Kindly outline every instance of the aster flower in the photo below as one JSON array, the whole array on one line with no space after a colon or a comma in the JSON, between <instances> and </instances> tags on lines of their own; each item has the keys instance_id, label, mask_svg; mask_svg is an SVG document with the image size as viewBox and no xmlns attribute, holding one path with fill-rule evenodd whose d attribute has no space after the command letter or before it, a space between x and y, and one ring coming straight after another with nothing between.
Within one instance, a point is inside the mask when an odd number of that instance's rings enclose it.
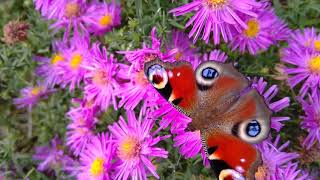
<instances>
[{"instance_id":1,"label":"aster flower","mask_svg":"<svg viewBox=\"0 0 320 180\"><path fill-rule=\"evenodd\" d=\"M178 133L185 130L187 127L188 123L192 122L191 121L191 119L178 111L169 103L162 97L158 97L157 99L156 97L156 102L155 104L159 107L154 111L152 113L153 117L156 119L162 118L161 119L159 123L161 129L164 129L170 126L171 132L172 133Z\"/></svg>"},{"instance_id":2,"label":"aster flower","mask_svg":"<svg viewBox=\"0 0 320 180\"><path fill-rule=\"evenodd\" d=\"M301 127L307 131L308 135L303 142L303 146L304 146L308 149L309 149L318 142L318 146L320 143L320 99L318 94L314 95L316 96L309 96L309 101L307 101L300 99L300 103L302 104L303 109L305 113L304 116L301 116L302 121L301 123Z\"/></svg>"},{"instance_id":3,"label":"aster flower","mask_svg":"<svg viewBox=\"0 0 320 180\"><path fill-rule=\"evenodd\" d=\"M34 155L33 154L33 159L40 162L37 168L38 171L56 170L57 168L62 169L63 169L68 166L72 166L74 162L72 158L66 155L65 154L63 148L63 144L61 140L56 136L50 141L50 146L40 146L36 147L35 151L36 151Z\"/></svg>"},{"instance_id":4,"label":"aster flower","mask_svg":"<svg viewBox=\"0 0 320 180\"><path fill-rule=\"evenodd\" d=\"M93 116L89 116L89 114L86 114L86 111L80 110L77 107L76 110L72 109L66 114L71 121L67 127L67 136L66 145L68 146L75 156L77 156L84 150L88 143L90 143L93 137L94 137L94 133L93 130L97 121Z\"/></svg>"},{"instance_id":5,"label":"aster flower","mask_svg":"<svg viewBox=\"0 0 320 180\"><path fill-rule=\"evenodd\" d=\"M49 89L48 89L44 86L41 84L38 85L33 87L32 86L21 89L20 92L21 97L13 99L14 104L19 108L23 108L28 107L30 108L36 104L42 99L48 98L47 97L48 95L54 91Z\"/></svg>"},{"instance_id":6,"label":"aster flower","mask_svg":"<svg viewBox=\"0 0 320 180\"><path fill-rule=\"evenodd\" d=\"M117 95L121 98L119 102L119 107L123 107L127 110L133 110L140 102L144 101L144 103L148 103L148 101L154 101L154 98L159 97L154 94L158 93L156 91L149 82L145 76L144 72L142 69L138 71L134 71L129 74L130 69L132 69L132 65L129 69L129 67L123 67L126 69L122 69L118 74L118 76L120 76L124 78L129 80L129 82L127 83L122 84L118 91ZM147 107L147 106L144 106L144 112Z\"/></svg>"},{"instance_id":7,"label":"aster flower","mask_svg":"<svg viewBox=\"0 0 320 180\"><path fill-rule=\"evenodd\" d=\"M167 58L171 58L176 61L177 60L183 60L191 62L194 60L195 56L197 56L197 49L193 47L192 48L192 43L189 39L187 35L183 32L176 30L175 30L170 34L170 38L169 42L166 43L166 48L167 52L170 52L169 55L172 55ZM172 50L176 50L173 52L175 52L173 55Z\"/></svg>"},{"instance_id":8,"label":"aster flower","mask_svg":"<svg viewBox=\"0 0 320 180\"><path fill-rule=\"evenodd\" d=\"M156 172L156 168L152 161L159 158L167 158L168 152L161 148L155 147L156 144L169 136L159 137L161 136L154 137L151 133L151 129L153 128L154 122L152 119L147 116L142 119L142 117L137 120L135 116L133 111L128 111L127 114L128 121L126 122L121 116L118 123L114 123L109 129L113 136L115 141L117 150L116 151L117 156L119 159L119 164L115 168L115 179L127 179L130 177L133 179L147 179L147 176L150 172L154 177L159 178L158 174Z\"/></svg>"},{"instance_id":9,"label":"aster flower","mask_svg":"<svg viewBox=\"0 0 320 180\"><path fill-rule=\"evenodd\" d=\"M320 67L320 53L313 52L309 50L301 48L297 44L291 45L289 43L289 48L282 49L282 54L281 61L287 63L284 69L285 73L289 76L288 81L291 88L293 88L300 83L302 85L299 91L299 96L304 97L309 91L314 95L319 88L320 76L319 77Z\"/></svg>"},{"instance_id":10,"label":"aster flower","mask_svg":"<svg viewBox=\"0 0 320 180\"><path fill-rule=\"evenodd\" d=\"M85 14L87 10L89 5L87 4L85 0L56 0L54 1L53 1L48 10L45 14L44 12L46 18L55 20L55 21L50 27L55 32L61 29L65 29L64 36L65 41L68 37L71 31L73 31L77 36L80 32L87 33L87 30L85 26L85 18L84 14Z\"/></svg>"},{"instance_id":11,"label":"aster flower","mask_svg":"<svg viewBox=\"0 0 320 180\"><path fill-rule=\"evenodd\" d=\"M278 40L283 39L288 36L288 32L284 25L278 18L275 14L273 10L261 10L257 12L257 18L248 17L244 18L245 24L246 22L248 29L243 29L241 33L236 34L234 38L230 43L232 50L239 49L240 52L243 53L248 50L250 54L254 55L260 52L267 50L270 46L276 42L276 36Z\"/></svg>"},{"instance_id":12,"label":"aster flower","mask_svg":"<svg viewBox=\"0 0 320 180\"><path fill-rule=\"evenodd\" d=\"M74 107L71 108L68 113L71 114L82 114L85 119L89 119L98 115L99 115L98 112L100 111L100 107L95 105L94 105L93 101L89 101L88 99L83 99L73 98L71 101L74 106Z\"/></svg>"},{"instance_id":13,"label":"aster flower","mask_svg":"<svg viewBox=\"0 0 320 180\"><path fill-rule=\"evenodd\" d=\"M54 53L53 53L52 57L48 58L49 57L34 56L34 60L41 64L36 68L36 74L44 78L44 82L45 86L51 88L55 86L56 84L60 84L62 80L62 74L59 73L59 66L62 62L66 60L62 52L67 46L64 42L58 41L54 41L52 44Z\"/></svg>"},{"instance_id":14,"label":"aster flower","mask_svg":"<svg viewBox=\"0 0 320 180\"><path fill-rule=\"evenodd\" d=\"M272 102L272 99L278 94L279 90L280 89L276 86L278 85L272 85L271 87L267 88L267 82L262 78L256 79L258 78L254 78L251 86L257 90L261 96L263 96L265 102L269 108L269 109L273 111L273 113L277 113L289 106L290 101L289 97L285 97L277 101ZM282 121L287 121L291 118L287 117L272 117L271 120L271 128L272 128L279 132L280 130L283 126Z\"/></svg>"},{"instance_id":15,"label":"aster flower","mask_svg":"<svg viewBox=\"0 0 320 180\"><path fill-rule=\"evenodd\" d=\"M162 56L161 49L160 51L161 40L157 38L156 32L156 28L154 27L153 26L151 33L151 46L146 45L148 44L143 43L142 48L131 51L118 51L119 54L123 54L125 55L125 59L131 63L131 68L130 66L129 72L131 72L134 70L139 71L143 70L143 67L144 63L155 59L157 58L161 58Z\"/></svg>"},{"instance_id":16,"label":"aster flower","mask_svg":"<svg viewBox=\"0 0 320 180\"><path fill-rule=\"evenodd\" d=\"M317 34L316 28L312 27L310 28L306 28L302 30L296 30L293 32L292 32L290 37L288 40L289 46L287 47L294 49L292 50L298 49L311 51L311 52L315 51L320 52L320 34Z\"/></svg>"},{"instance_id":17,"label":"aster flower","mask_svg":"<svg viewBox=\"0 0 320 180\"><path fill-rule=\"evenodd\" d=\"M262 165L258 167L258 171L256 172L255 177L257 180L268 179L277 179L280 177L284 177L283 174L287 165L291 163L291 162L299 157L300 156L296 153L292 153L291 151L290 153L282 151L285 149L289 146L289 141L279 146L280 137L279 135L275 138L274 142L272 142L268 139L259 144L255 145L260 152L262 157L263 164Z\"/></svg>"},{"instance_id":18,"label":"aster flower","mask_svg":"<svg viewBox=\"0 0 320 180\"><path fill-rule=\"evenodd\" d=\"M72 39L71 43L69 48L63 50L63 56L66 60L60 62L59 67L58 74L61 74L62 77L61 84L62 87L67 87L65 86L70 85L69 89L72 91L77 86L78 88L83 79L86 72L86 70L83 66L88 62L91 56L90 55L90 40L88 36L74 36Z\"/></svg>"},{"instance_id":19,"label":"aster flower","mask_svg":"<svg viewBox=\"0 0 320 180\"><path fill-rule=\"evenodd\" d=\"M113 158L115 151L115 147L114 149L113 144L110 137L106 133L102 133L97 136L93 137L91 142L87 147L80 155L80 164L78 178L80 180L107 180L111 179L110 175L112 168L112 156Z\"/></svg>"},{"instance_id":20,"label":"aster flower","mask_svg":"<svg viewBox=\"0 0 320 180\"><path fill-rule=\"evenodd\" d=\"M85 76L85 84L84 91L85 97L88 101L92 101L95 106L99 106L102 110L106 110L111 102L116 110L117 109L116 94L114 93L118 90L119 86L118 82L115 79L116 73L117 75L118 66L115 59L112 54L109 56L105 48L101 50L98 46L101 44L95 43L91 51L92 56L89 61L87 65L83 67L88 70Z\"/></svg>"},{"instance_id":21,"label":"aster flower","mask_svg":"<svg viewBox=\"0 0 320 180\"><path fill-rule=\"evenodd\" d=\"M220 36L221 34L225 42L227 42L232 39L232 34L235 30L239 32L243 29L247 29L248 27L245 22L242 16L257 17L257 14L252 10L255 8L259 8L261 4L253 0L193 0L193 1L180 7L174 9L169 12L173 13L176 17L190 12L195 11L195 15L187 22L186 27L188 27L192 24L194 24L189 34L189 38L194 35L194 43L198 38L203 30L203 34L201 38L207 43L208 43L211 33L213 34L214 44L220 44Z\"/></svg>"},{"instance_id":22,"label":"aster flower","mask_svg":"<svg viewBox=\"0 0 320 180\"><path fill-rule=\"evenodd\" d=\"M112 3L101 2L103 3L94 3L90 4L90 6L87 10L84 19L86 20L86 24L89 32L92 32L97 35L101 35L107 32L112 30L115 26L117 26L121 24L121 7L114 2Z\"/></svg>"}]
</instances>

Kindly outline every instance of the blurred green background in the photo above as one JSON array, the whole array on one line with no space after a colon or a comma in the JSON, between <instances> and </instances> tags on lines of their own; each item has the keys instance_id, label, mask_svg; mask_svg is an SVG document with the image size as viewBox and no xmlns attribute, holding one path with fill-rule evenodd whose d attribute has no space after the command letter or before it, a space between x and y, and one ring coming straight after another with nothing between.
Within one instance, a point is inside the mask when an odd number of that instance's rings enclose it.
<instances>
[{"instance_id":1,"label":"blurred green background","mask_svg":"<svg viewBox=\"0 0 320 180\"><path fill-rule=\"evenodd\" d=\"M32 56L37 55L50 56L51 52L50 42L56 37L61 37L61 34L52 35L48 29L49 23L44 21L34 9L32 0L0 0L0 29L11 20L25 21L29 24L28 37L26 41L10 45L4 43L3 38L0 42L0 173L8 179L63 179L67 176L58 170L58 178L49 173L41 173L36 170L36 164L32 160L35 146L48 144L49 140L57 134L64 139L68 120L64 117L70 106L70 98L82 96L80 90L73 93L61 89L46 100L42 101L32 111L33 127L33 138L27 138L27 111L23 109L17 110L11 100L19 96L19 90L25 86L34 85L37 79L33 72L37 64L32 60ZM144 40L149 42L149 32L153 26L157 26L158 36L166 40L166 34L174 28L183 29L185 23L191 15L177 18L173 18L167 11L189 1L186 0L178 1L164 0L121 0L122 12L122 25L100 39L110 52L121 50L139 48ZM240 71L249 76L263 76L270 84L277 84L281 90L277 99L287 96L291 99L291 106L280 113L281 115L288 116L293 120L287 122L281 132L282 141L291 140L290 151L296 151L301 154L300 167L313 171L320 168L319 152L305 152L301 149L299 139L306 136L306 132L300 129L299 125L300 121L299 116L303 114L301 107L293 98L296 92L290 90L284 81L275 80L275 76L282 76L274 69L279 62L279 47L272 47L266 52L254 57L247 54L241 55L230 51L224 43L217 47L198 42L195 46L200 48L201 53L205 53L215 48L219 48L228 53L230 59L238 59ZM278 16L285 20L292 29L314 26L319 30L320 26L320 0L274 0L273 4ZM173 148L171 139L162 144L169 152L169 158L157 166L159 174L167 179L185 179L191 177L195 179L207 179L211 175L209 171L203 167L201 157L186 160L179 156L177 149ZM101 118L100 127L106 127L110 120L116 120L119 113L109 111ZM1 29L0 38L4 37ZM115 55L121 60L123 56Z\"/></svg>"}]
</instances>

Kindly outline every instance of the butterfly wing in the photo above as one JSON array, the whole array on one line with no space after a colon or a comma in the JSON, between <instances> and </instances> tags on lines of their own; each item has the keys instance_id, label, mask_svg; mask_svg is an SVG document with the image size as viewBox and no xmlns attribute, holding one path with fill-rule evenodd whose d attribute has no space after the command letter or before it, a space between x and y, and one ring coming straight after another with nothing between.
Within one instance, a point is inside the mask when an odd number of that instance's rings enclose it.
<instances>
[{"instance_id":1,"label":"butterfly wing","mask_svg":"<svg viewBox=\"0 0 320 180\"><path fill-rule=\"evenodd\" d=\"M197 99L197 91L196 82L193 69L191 64L187 62L183 61L179 61L174 63L165 63L159 60L155 60L146 63L144 67L145 73L149 80L153 85L158 92L169 102L173 105L179 110L188 116L194 110Z\"/></svg>"},{"instance_id":2,"label":"butterfly wing","mask_svg":"<svg viewBox=\"0 0 320 180\"><path fill-rule=\"evenodd\" d=\"M195 71L190 63L185 61L180 61L173 63L165 63L159 60L153 60L155 61L150 61L145 64L145 73L149 80L161 95L183 113L193 119L191 126L194 129L200 129L205 128L208 124L206 120L208 116L210 117L218 111L227 110L239 96L242 90L248 86L248 80L230 64L219 63L211 61L200 64Z\"/></svg>"},{"instance_id":3,"label":"butterfly wing","mask_svg":"<svg viewBox=\"0 0 320 180\"><path fill-rule=\"evenodd\" d=\"M208 158L217 176L222 179L233 176L233 179L237 179L236 176L242 176L248 179L254 179L254 174L261 162L260 154L259 153L252 144L260 142L267 137L270 127L269 128L271 112L255 89L251 89L242 96L236 102L227 112L215 117L215 122L208 128L202 130L203 145L207 151Z\"/></svg>"},{"instance_id":4,"label":"butterfly wing","mask_svg":"<svg viewBox=\"0 0 320 180\"><path fill-rule=\"evenodd\" d=\"M154 60L145 64L145 73L149 80L161 95L183 113L192 118L191 128L201 130L202 132L203 144L208 153L208 157L217 176L223 179L235 179L243 177L251 179L261 161L259 153L251 143L256 143L262 141L268 134L271 113L261 96L254 89L250 89L248 80L230 64L225 64L213 62L205 62L199 65L195 71L192 69L192 65L188 62L180 61L172 64Z\"/></svg>"}]
</instances>

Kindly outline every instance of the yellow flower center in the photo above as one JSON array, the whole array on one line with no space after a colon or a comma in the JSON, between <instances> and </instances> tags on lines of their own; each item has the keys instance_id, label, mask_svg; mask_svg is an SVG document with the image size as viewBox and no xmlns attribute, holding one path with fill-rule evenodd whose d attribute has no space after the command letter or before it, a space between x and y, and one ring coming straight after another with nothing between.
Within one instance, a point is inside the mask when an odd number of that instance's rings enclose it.
<instances>
[{"instance_id":1,"label":"yellow flower center","mask_svg":"<svg viewBox=\"0 0 320 180\"><path fill-rule=\"evenodd\" d=\"M139 85L144 86L146 86L148 83L149 85L149 83L146 77L145 76L144 71L142 70L136 74L135 82Z\"/></svg>"},{"instance_id":2,"label":"yellow flower center","mask_svg":"<svg viewBox=\"0 0 320 180\"><path fill-rule=\"evenodd\" d=\"M83 58L82 57L80 54L74 54L71 59L70 63L70 67L73 69L77 69L80 65L82 61Z\"/></svg>"},{"instance_id":3,"label":"yellow flower center","mask_svg":"<svg viewBox=\"0 0 320 180\"><path fill-rule=\"evenodd\" d=\"M226 4L226 0L207 0L208 5L214 8L218 8L221 7Z\"/></svg>"},{"instance_id":4,"label":"yellow flower center","mask_svg":"<svg viewBox=\"0 0 320 180\"><path fill-rule=\"evenodd\" d=\"M320 54L319 56L313 57L309 62L309 66L310 70L316 73L320 73Z\"/></svg>"},{"instance_id":5,"label":"yellow flower center","mask_svg":"<svg viewBox=\"0 0 320 180\"><path fill-rule=\"evenodd\" d=\"M38 87L34 87L31 91L31 95L36 96L40 94L40 93L43 89L44 88L40 86Z\"/></svg>"},{"instance_id":6,"label":"yellow flower center","mask_svg":"<svg viewBox=\"0 0 320 180\"><path fill-rule=\"evenodd\" d=\"M248 29L244 30L244 33L247 37L252 38L256 37L259 32L260 28L258 21L254 19L252 19L247 22Z\"/></svg>"},{"instance_id":7,"label":"yellow flower center","mask_svg":"<svg viewBox=\"0 0 320 180\"><path fill-rule=\"evenodd\" d=\"M175 60L180 60L182 58L183 54L182 52L178 51L175 56Z\"/></svg>"},{"instance_id":8,"label":"yellow flower center","mask_svg":"<svg viewBox=\"0 0 320 180\"><path fill-rule=\"evenodd\" d=\"M108 25L112 24L112 16L109 14L107 14L103 16L100 18L99 24L102 26L110 26Z\"/></svg>"},{"instance_id":9,"label":"yellow flower center","mask_svg":"<svg viewBox=\"0 0 320 180\"><path fill-rule=\"evenodd\" d=\"M78 3L70 2L71 3L67 3L65 9L65 16L69 18L78 16L80 11L80 7Z\"/></svg>"},{"instance_id":10,"label":"yellow flower center","mask_svg":"<svg viewBox=\"0 0 320 180\"><path fill-rule=\"evenodd\" d=\"M107 76L106 72L102 70L97 70L99 71L96 71L92 79L93 82L97 85L106 85L108 82Z\"/></svg>"},{"instance_id":11,"label":"yellow flower center","mask_svg":"<svg viewBox=\"0 0 320 180\"><path fill-rule=\"evenodd\" d=\"M90 172L93 176L97 176L102 174L104 170L104 161L103 159L98 157L99 158L97 158L93 161L91 165Z\"/></svg>"},{"instance_id":12,"label":"yellow flower center","mask_svg":"<svg viewBox=\"0 0 320 180\"><path fill-rule=\"evenodd\" d=\"M141 148L139 143L137 139L133 137L127 137L121 142L118 148L118 153L120 158L125 159L131 159L137 157L139 155L140 149Z\"/></svg>"},{"instance_id":13,"label":"yellow flower center","mask_svg":"<svg viewBox=\"0 0 320 180\"><path fill-rule=\"evenodd\" d=\"M314 40L314 46L317 51L320 51L320 40L316 40L315 42Z\"/></svg>"},{"instance_id":14,"label":"yellow flower center","mask_svg":"<svg viewBox=\"0 0 320 180\"><path fill-rule=\"evenodd\" d=\"M51 64L54 65L55 65L60 62L64 60L63 56L60 54L55 54L51 59Z\"/></svg>"}]
</instances>

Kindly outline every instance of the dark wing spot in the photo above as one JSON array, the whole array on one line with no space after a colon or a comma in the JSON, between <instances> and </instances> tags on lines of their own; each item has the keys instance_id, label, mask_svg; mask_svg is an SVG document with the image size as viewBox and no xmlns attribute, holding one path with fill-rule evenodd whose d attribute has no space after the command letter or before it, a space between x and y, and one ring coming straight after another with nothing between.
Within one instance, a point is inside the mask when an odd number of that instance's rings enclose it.
<instances>
[{"instance_id":1,"label":"dark wing spot","mask_svg":"<svg viewBox=\"0 0 320 180\"><path fill-rule=\"evenodd\" d=\"M246 130L247 134L251 137L255 137L261 132L261 128L259 123L257 122L259 121L254 120L252 121L247 125Z\"/></svg>"},{"instance_id":2,"label":"dark wing spot","mask_svg":"<svg viewBox=\"0 0 320 180\"><path fill-rule=\"evenodd\" d=\"M178 105L183 99L184 98L178 98L172 101L172 102L174 105Z\"/></svg>"},{"instance_id":3,"label":"dark wing spot","mask_svg":"<svg viewBox=\"0 0 320 180\"><path fill-rule=\"evenodd\" d=\"M208 154L210 155L214 153L217 149L219 147L215 146L213 147L211 147L207 149Z\"/></svg>"},{"instance_id":4,"label":"dark wing spot","mask_svg":"<svg viewBox=\"0 0 320 180\"><path fill-rule=\"evenodd\" d=\"M153 74L152 83L156 84L160 84L163 80L163 77L161 75L157 74L155 74L154 76Z\"/></svg>"}]
</instances>

